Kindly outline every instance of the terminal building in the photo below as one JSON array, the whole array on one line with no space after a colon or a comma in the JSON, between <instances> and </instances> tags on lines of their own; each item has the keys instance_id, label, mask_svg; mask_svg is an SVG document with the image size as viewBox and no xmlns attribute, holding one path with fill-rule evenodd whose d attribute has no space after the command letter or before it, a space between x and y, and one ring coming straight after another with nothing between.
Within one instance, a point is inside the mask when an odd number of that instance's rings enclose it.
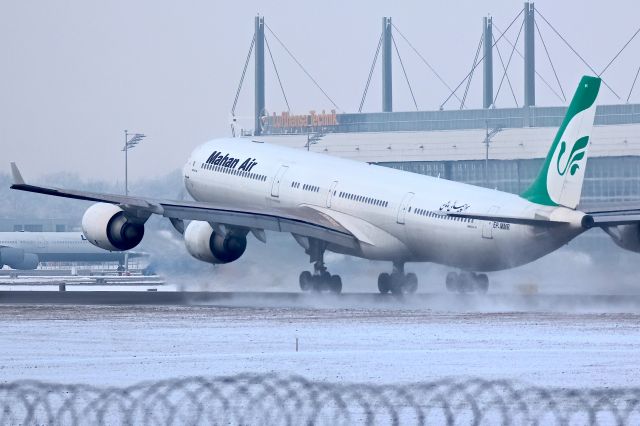
<instances>
[{"instance_id":1,"label":"terminal building","mask_svg":"<svg viewBox=\"0 0 640 426\"><path fill-rule=\"evenodd\" d=\"M565 113L566 107L529 107L506 109L487 109L452 111L398 112L335 115L336 124L310 129L266 125L260 138L270 142L396 168L412 172L483 186L518 194L526 189L536 176ZM638 200L640 196L640 104L598 106L596 115L582 196L583 203ZM493 135L487 144L487 123Z\"/></svg>"},{"instance_id":2,"label":"terminal building","mask_svg":"<svg viewBox=\"0 0 640 426\"><path fill-rule=\"evenodd\" d=\"M32 217L21 216L16 218L0 218L0 232L14 232L18 231L33 232L62 232L79 231L80 227L77 221L72 218L54 218L44 219Z\"/></svg>"}]
</instances>

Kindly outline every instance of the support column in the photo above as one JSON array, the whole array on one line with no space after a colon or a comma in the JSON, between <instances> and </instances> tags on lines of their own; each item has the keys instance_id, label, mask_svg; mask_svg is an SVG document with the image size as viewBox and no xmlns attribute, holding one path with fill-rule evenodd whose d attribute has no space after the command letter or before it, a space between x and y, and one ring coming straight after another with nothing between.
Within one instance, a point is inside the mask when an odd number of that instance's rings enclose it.
<instances>
[{"instance_id":1,"label":"support column","mask_svg":"<svg viewBox=\"0 0 640 426\"><path fill-rule=\"evenodd\" d=\"M261 117L265 115L265 77L264 54L264 18L256 15L255 22L255 50L254 54L255 64L255 116L254 135L261 135Z\"/></svg>"},{"instance_id":2,"label":"support column","mask_svg":"<svg viewBox=\"0 0 640 426\"><path fill-rule=\"evenodd\" d=\"M382 71L382 112L390 112L393 110L392 105L392 36L391 17L384 17L382 21L383 27Z\"/></svg>"},{"instance_id":3,"label":"support column","mask_svg":"<svg viewBox=\"0 0 640 426\"><path fill-rule=\"evenodd\" d=\"M534 3L524 2L524 63L525 61L524 70L524 95L524 107L535 106L535 12Z\"/></svg>"},{"instance_id":4,"label":"support column","mask_svg":"<svg viewBox=\"0 0 640 426\"><path fill-rule=\"evenodd\" d=\"M483 44L484 48L483 63L483 72L484 76L483 85L483 108L490 108L493 103L493 62L492 53L493 49L492 24L492 17L485 17L483 20Z\"/></svg>"}]
</instances>

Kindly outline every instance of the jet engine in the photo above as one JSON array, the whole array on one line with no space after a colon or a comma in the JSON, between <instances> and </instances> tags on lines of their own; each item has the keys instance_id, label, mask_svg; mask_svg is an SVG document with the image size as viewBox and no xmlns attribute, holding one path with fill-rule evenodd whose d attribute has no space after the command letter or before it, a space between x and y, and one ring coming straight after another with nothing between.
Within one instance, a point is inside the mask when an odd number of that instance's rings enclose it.
<instances>
[{"instance_id":1,"label":"jet engine","mask_svg":"<svg viewBox=\"0 0 640 426\"><path fill-rule=\"evenodd\" d=\"M37 255L32 253L26 253L21 249L9 247L2 247L0 250L0 267L3 265L7 265L13 269L24 270L31 270L36 269L39 263L39 259Z\"/></svg>"},{"instance_id":2,"label":"jet engine","mask_svg":"<svg viewBox=\"0 0 640 426\"><path fill-rule=\"evenodd\" d=\"M31 253L25 253L22 261L14 264L7 263L11 268L19 270L36 270L39 264L39 259L37 254Z\"/></svg>"},{"instance_id":3,"label":"jet engine","mask_svg":"<svg viewBox=\"0 0 640 426\"><path fill-rule=\"evenodd\" d=\"M105 203L97 203L88 208L84 214L82 220L82 226L83 232L88 241L94 245L100 248L111 251L122 251L129 250L137 246L141 241L144 235L144 221L128 217L124 211L116 205Z\"/></svg>"},{"instance_id":4,"label":"jet engine","mask_svg":"<svg viewBox=\"0 0 640 426\"><path fill-rule=\"evenodd\" d=\"M615 244L624 249L638 253L640 253L640 225L636 224L628 224L624 225L618 225L602 229L614 240Z\"/></svg>"},{"instance_id":5,"label":"jet engine","mask_svg":"<svg viewBox=\"0 0 640 426\"><path fill-rule=\"evenodd\" d=\"M246 249L247 242L246 235L230 233L223 235L216 233L212 227L208 222L198 221L191 221L186 228L184 234L184 239L187 250L194 258L208 263L217 264L223 264L235 261L242 256Z\"/></svg>"}]
</instances>

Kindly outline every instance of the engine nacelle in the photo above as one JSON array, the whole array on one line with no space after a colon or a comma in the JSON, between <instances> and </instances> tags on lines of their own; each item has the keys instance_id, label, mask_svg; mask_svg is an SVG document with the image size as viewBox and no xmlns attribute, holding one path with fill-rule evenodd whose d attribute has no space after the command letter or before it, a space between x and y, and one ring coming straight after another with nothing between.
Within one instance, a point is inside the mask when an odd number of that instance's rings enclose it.
<instances>
[{"instance_id":1,"label":"engine nacelle","mask_svg":"<svg viewBox=\"0 0 640 426\"><path fill-rule=\"evenodd\" d=\"M25 253L22 261L18 263L14 264L7 263L7 265L14 269L21 270L32 270L37 269L39 263L39 259L37 255L33 253Z\"/></svg>"},{"instance_id":2,"label":"engine nacelle","mask_svg":"<svg viewBox=\"0 0 640 426\"><path fill-rule=\"evenodd\" d=\"M9 266L21 264L24 260L25 255L24 250L16 248L10 247L2 247L0 250L0 265L5 264Z\"/></svg>"},{"instance_id":3,"label":"engine nacelle","mask_svg":"<svg viewBox=\"0 0 640 426\"><path fill-rule=\"evenodd\" d=\"M619 225L612 227L604 228L605 232L612 238L615 244L624 249L635 252L640 253L640 225L636 224L629 224L625 225Z\"/></svg>"},{"instance_id":4,"label":"engine nacelle","mask_svg":"<svg viewBox=\"0 0 640 426\"><path fill-rule=\"evenodd\" d=\"M184 239L187 250L195 259L214 264L223 264L235 261L242 256L246 249L247 242L246 235L240 235L228 234L224 236L215 233L209 222L197 221L191 221L186 228L184 234Z\"/></svg>"},{"instance_id":5,"label":"engine nacelle","mask_svg":"<svg viewBox=\"0 0 640 426\"><path fill-rule=\"evenodd\" d=\"M13 269L24 270L32 270L37 268L39 263L39 259L37 255L32 253L25 253L23 249L8 247L0 248L0 265L7 265Z\"/></svg>"},{"instance_id":6,"label":"engine nacelle","mask_svg":"<svg viewBox=\"0 0 640 426\"><path fill-rule=\"evenodd\" d=\"M82 220L82 228L85 236L89 242L100 248L111 251L122 251L129 250L137 246L143 238L144 234L144 223L139 221L132 221L121 208L115 205L106 203L97 203L88 208L84 214Z\"/></svg>"}]
</instances>

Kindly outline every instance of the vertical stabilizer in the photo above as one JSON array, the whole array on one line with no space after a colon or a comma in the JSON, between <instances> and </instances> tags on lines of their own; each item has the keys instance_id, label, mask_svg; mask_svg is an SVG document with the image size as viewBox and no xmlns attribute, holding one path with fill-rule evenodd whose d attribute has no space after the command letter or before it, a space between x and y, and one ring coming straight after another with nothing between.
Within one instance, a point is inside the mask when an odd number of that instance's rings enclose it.
<instances>
[{"instance_id":1,"label":"vertical stabilizer","mask_svg":"<svg viewBox=\"0 0 640 426\"><path fill-rule=\"evenodd\" d=\"M601 83L601 79L597 77L583 76L568 109L564 119L555 137L550 150L538 175L532 184L521 196L534 203L551 206L562 206L575 209L580 200L590 139L596 108L595 102Z\"/></svg>"}]
</instances>

